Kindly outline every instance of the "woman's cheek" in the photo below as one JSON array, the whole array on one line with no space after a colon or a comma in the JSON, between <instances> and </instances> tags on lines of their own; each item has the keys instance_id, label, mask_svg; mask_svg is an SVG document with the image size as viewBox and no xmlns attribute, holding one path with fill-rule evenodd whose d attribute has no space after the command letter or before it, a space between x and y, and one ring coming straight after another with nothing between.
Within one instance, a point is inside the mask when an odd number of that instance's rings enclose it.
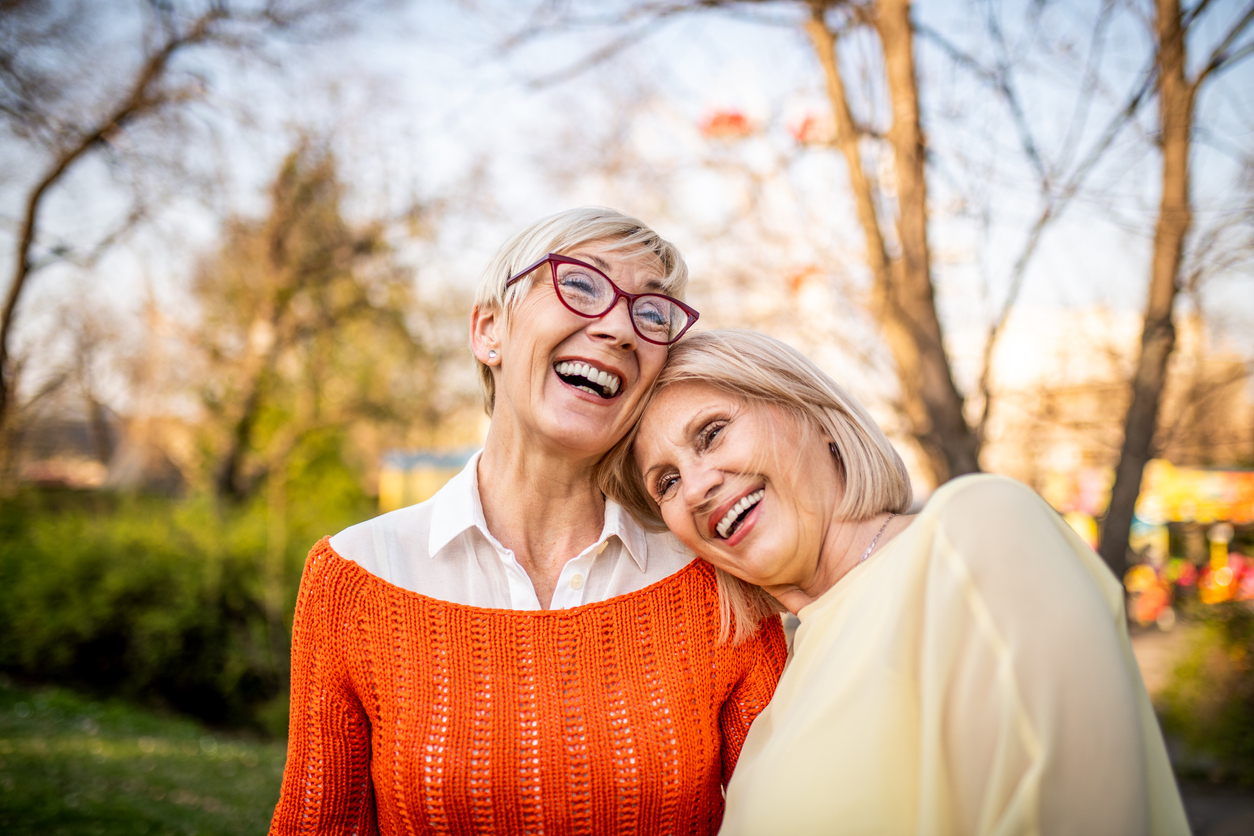
<instances>
[{"instance_id":1,"label":"woman's cheek","mask_svg":"<svg viewBox=\"0 0 1254 836\"><path fill-rule=\"evenodd\" d=\"M685 513L672 502L663 507L662 514L663 520L671 531L686 545L695 550L693 534L694 526L691 517Z\"/></svg>"}]
</instances>

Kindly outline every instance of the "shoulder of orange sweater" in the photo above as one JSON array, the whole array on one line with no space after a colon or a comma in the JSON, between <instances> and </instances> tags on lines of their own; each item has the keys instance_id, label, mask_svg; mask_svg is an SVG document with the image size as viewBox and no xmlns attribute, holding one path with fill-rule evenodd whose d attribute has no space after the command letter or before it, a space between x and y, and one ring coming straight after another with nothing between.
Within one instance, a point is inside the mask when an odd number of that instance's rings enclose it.
<instances>
[{"instance_id":1,"label":"shoulder of orange sweater","mask_svg":"<svg viewBox=\"0 0 1254 836\"><path fill-rule=\"evenodd\" d=\"M350 608L370 585L371 577L358 566L336 554L329 544L329 538L325 537L313 546L306 559L298 593L296 619L303 622L302 611L313 605L320 611L340 611Z\"/></svg>"},{"instance_id":2,"label":"shoulder of orange sweater","mask_svg":"<svg viewBox=\"0 0 1254 836\"><path fill-rule=\"evenodd\" d=\"M725 643L718 646L717 653L733 667L746 670L756 668L774 672L774 679L778 679L787 659L787 645L781 618L777 614L763 618L758 628L749 638L739 644ZM714 588L714 618L718 619L717 588L714 572L710 569L708 579L701 579ZM705 561L698 561L698 566L709 567Z\"/></svg>"}]
</instances>

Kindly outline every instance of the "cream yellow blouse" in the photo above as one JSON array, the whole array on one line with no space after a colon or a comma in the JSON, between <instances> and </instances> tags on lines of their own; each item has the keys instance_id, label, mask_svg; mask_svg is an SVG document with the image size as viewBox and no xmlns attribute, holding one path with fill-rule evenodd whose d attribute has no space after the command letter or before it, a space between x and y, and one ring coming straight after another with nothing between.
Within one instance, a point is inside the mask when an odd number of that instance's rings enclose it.
<instances>
[{"instance_id":1,"label":"cream yellow blouse","mask_svg":"<svg viewBox=\"0 0 1254 836\"><path fill-rule=\"evenodd\" d=\"M1061 834L1188 834L1188 827L1161 735L1128 641L1120 586L1099 559L1033 491L1005 477L981 475L957 479L938 489L910 526L801 613L792 654L769 707L753 722L729 788L722 834Z\"/></svg>"}]
</instances>

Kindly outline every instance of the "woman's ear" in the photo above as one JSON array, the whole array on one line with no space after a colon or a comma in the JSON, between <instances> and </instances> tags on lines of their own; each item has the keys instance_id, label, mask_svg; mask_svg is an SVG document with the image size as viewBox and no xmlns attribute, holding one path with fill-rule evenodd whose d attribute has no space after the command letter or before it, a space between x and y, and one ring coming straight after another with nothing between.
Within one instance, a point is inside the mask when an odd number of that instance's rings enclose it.
<instances>
[{"instance_id":1,"label":"woman's ear","mask_svg":"<svg viewBox=\"0 0 1254 836\"><path fill-rule=\"evenodd\" d=\"M846 478L846 472L844 460L838 446L835 442L825 435L824 439L827 443L828 448L834 459L839 477L843 483Z\"/></svg>"},{"instance_id":2,"label":"woman's ear","mask_svg":"<svg viewBox=\"0 0 1254 836\"><path fill-rule=\"evenodd\" d=\"M499 338L500 318L494 308L482 307L477 304L472 308L470 327L470 346L473 354L482 363L489 366L497 366L501 360L501 342Z\"/></svg>"}]
</instances>

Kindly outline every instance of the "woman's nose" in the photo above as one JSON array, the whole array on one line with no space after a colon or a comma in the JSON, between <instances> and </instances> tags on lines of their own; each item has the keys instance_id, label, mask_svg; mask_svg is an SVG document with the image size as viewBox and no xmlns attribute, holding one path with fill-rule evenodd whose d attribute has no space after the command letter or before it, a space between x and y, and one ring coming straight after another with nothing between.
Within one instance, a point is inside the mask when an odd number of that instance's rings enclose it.
<instances>
[{"instance_id":1,"label":"woman's nose","mask_svg":"<svg viewBox=\"0 0 1254 836\"><path fill-rule=\"evenodd\" d=\"M706 502L710 497L714 496L721 484L720 472L713 468L697 465L688 467L687 472L681 472L681 484L684 494L685 502L689 508L696 508Z\"/></svg>"},{"instance_id":2,"label":"woman's nose","mask_svg":"<svg viewBox=\"0 0 1254 836\"><path fill-rule=\"evenodd\" d=\"M620 297L615 303L610 310L595 320L591 326L593 335L611 339L618 345L624 348L635 348L637 337L631 317L629 302L626 298Z\"/></svg>"}]
</instances>

